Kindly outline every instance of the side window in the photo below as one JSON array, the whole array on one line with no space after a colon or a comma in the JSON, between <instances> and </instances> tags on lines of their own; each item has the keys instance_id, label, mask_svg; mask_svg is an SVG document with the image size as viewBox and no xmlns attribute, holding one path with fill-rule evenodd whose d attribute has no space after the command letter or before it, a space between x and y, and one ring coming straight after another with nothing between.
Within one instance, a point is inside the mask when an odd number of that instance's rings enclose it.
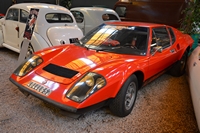
<instances>
[{"instance_id":1,"label":"side window","mask_svg":"<svg viewBox=\"0 0 200 133\"><path fill-rule=\"evenodd\" d=\"M25 23L27 22L27 17L28 19L29 13L28 12L24 10L20 10L20 22Z\"/></svg>"},{"instance_id":2,"label":"side window","mask_svg":"<svg viewBox=\"0 0 200 133\"><path fill-rule=\"evenodd\" d=\"M77 23L82 23L84 20L84 16L81 12L77 11L71 11L73 15L74 16Z\"/></svg>"},{"instance_id":3,"label":"side window","mask_svg":"<svg viewBox=\"0 0 200 133\"><path fill-rule=\"evenodd\" d=\"M45 18L48 23L73 23L73 19L72 18L69 14L55 13L49 13L45 15Z\"/></svg>"},{"instance_id":4,"label":"side window","mask_svg":"<svg viewBox=\"0 0 200 133\"><path fill-rule=\"evenodd\" d=\"M174 43L176 39L175 36L174 32L173 32L172 28L168 28L172 41L172 45Z\"/></svg>"},{"instance_id":5,"label":"side window","mask_svg":"<svg viewBox=\"0 0 200 133\"><path fill-rule=\"evenodd\" d=\"M116 13L121 17L125 17L126 13L126 7L120 6L119 6L115 8Z\"/></svg>"},{"instance_id":6,"label":"side window","mask_svg":"<svg viewBox=\"0 0 200 133\"><path fill-rule=\"evenodd\" d=\"M167 31L165 27L160 27L162 28L154 28L153 31L155 35L156 41L156 45L164 47L162 48L164 49L170 46L170 39Z\"/></svg>"},{"instance_id":7,"label":"side window","mask_svg":"<svg viewBox=\"0 0 200 133\"><path fill-rule=\"evenodd\" d=\"M154 47L158 46L157 45L156 41L157 43L157 41L156 37L153 31L152 34L152 39L151 43L150 52L153 53L154 51Z\"/></svg>"},{"instance_id":8,"label":"side window","mask_svg":"<svg viewBox=\"0 0 200 133\"><path fill-rule=\"evenodd\" d=\"M106 21L115 20L119 20L117 16L113 14L103 14L102 17L103 20Z\"/></svg>"},{"instance_id":9,"label":"side window","mask_svg":"<svg viewBox=\"0 0 200 133\"><path fill-rule=\"evenodd\" d=\"M6 19L7 20L19 21L18 20L18 9L10 9L7 14Z\"/></svg>"},{"instance_id":10,"label":"side window","mask_svg":"<svg viewBox=\"0 0 200 133\"><path fill-rule=\"evenodd\" d=\"M60 14L60 18L61 22L65 22L72 23L73 21L72 17L70 15L64 14Z\"/></svg>"}]
</instances>

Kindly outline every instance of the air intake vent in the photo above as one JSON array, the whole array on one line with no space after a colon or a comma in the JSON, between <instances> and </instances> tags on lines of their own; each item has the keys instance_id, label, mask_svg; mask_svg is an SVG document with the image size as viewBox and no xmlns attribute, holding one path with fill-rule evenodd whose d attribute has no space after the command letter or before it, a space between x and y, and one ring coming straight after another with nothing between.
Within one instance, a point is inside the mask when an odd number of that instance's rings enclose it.
<instances>
[{"instance_id":1,"label":"air intake vent","mask_svg":"<svg viewBox=\"0 0 200 133\"><path fill-rule=\"evenodd\" d=\"M50 64L48 65L42 69L52 74L66 78L71 78L77 74L79 72L70 69L58 66L54 64Z\"/></svg>"}]
</instances>

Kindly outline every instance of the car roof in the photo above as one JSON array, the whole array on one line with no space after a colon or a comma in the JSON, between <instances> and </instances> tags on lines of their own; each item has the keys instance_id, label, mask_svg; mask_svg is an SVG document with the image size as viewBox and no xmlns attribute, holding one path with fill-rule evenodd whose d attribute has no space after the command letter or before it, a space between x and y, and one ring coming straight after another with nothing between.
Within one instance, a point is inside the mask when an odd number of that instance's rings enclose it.
<instances>
[{"instance_id":1,"label":"car roof","mask_svg":"<svg viewBox=\"0 0 200 133\"><path fill-rule=\"evenodd\" d=\"M54 10L65 11L70 11L66 8L61 6L51 4L39 3L22 3L18 4L15 4L10 7L11 8L16 8L23 9L28 11L32 8L34 8L42 10L48 10L46 9L50 10Z\"/></svg>"},{"instance_id":2,"label":"car roof","mask_svg":"<svg viewBox=\"0 0 200 133\"><path fill-rule=\"evenodd\" d=\"M149 27L149 28L152 27L158 27L167 26L164 24L151 23L143 22L136 22L122 21L115 21L111 22L106 22L106 24L117 25L122 26L120 25L127 26L136 26Z\"/></svg>"},{"instance_id":3,"label":"car roof","mask_svg":"<svg viewBox=\"0 0 200 133\"><path fill-rule=\"evenodd\" d=\"M112 12L116 12L112 9L101 7L76 7L74 8L69 9L72 10L77 10L88 11L92 11L103 12L107 11L110 12L108 11Z\"/></svg>"},{"instance_id":4,"label":"car roof","mask_svg":"<svg viewBox=\"0 0 200 133\"><path fill-rule=\"evenodd\" d=\"M36 25L34 30L39 33L46 34L47 30L51 27L53 26L60 26L63 25L64 27L64 23L59 23L60 24L58 25L58 23L49 23L46 21L46 14L50 13L54 14L55 13L62 13L67 14L71 16L73 20L73 23L70 23L70 25L76 25L76 22L73 15L67 8L57 5L52 4L38 3L19 3L21 4L16 4L12 5L9 9L11 8L22 9L28 12L30 12L31 7L32 8L39 9L39 13L37 17Z\"/></svg>"},{"instance_id":5,"label":"car roof","mask_svg":"<svg viewBox=\"0 0 200 133\"><path fill-rule=\"evenodd\" d=\"M112 9L101 7L74 7L76 8L71 8L70 11L79 11L85 15L84 17L85 17L91 21L92 19L95 20L100 21L98 22L102 23L104 22L101 17L102 17L103 14L114 14L118 19L119 21L120 19L117 13Z\"/></svg>"}]
</instances>

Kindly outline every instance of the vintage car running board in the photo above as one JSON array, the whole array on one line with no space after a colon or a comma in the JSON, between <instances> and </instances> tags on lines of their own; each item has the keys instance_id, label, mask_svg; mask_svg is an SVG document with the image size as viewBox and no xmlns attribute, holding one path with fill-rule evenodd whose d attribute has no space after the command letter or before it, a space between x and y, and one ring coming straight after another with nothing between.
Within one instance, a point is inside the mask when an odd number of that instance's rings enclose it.
<instances>
[{"instance_id":1,"label":"vintage car running board","mask_svg":"<svg viewBox=\"0 0 200 133\"><path fill-rule=\"evenodd\" d=\"M18 53L20 53L20 50L17 49L5 43L3 43L2 46L3 46L14 51Z\"/></svg>"}]
</instances>

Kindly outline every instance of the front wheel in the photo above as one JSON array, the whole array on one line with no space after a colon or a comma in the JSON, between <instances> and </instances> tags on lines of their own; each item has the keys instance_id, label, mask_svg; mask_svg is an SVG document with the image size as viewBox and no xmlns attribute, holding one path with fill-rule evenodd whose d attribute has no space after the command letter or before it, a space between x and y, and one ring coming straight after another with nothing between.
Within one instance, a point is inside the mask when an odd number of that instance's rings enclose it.
<instances>
[{"instance_id":1,"label":"front wheel","mask_svg":"<svg viewBox=\"0 0 200 133\"><path fill-rule=\"evenodd\" d=\"M124 117L130 114L132 110L136 100L137 95L138 85L137 77L134 75L133 75L129 77L123 85L119 91L117 95L111 102L109 106L112 113L117 116L122 117Z\"/></svg>"},{"instance_id":2,"label":"front wheel","mask_svg":"<svg viewBox=\"0 0 200 133\"><path fill-rule=\"evenodd\" d=\"M172 65L172 67L169 71L170 75L177 77L182 76L185 72L186 66L188 55L188 51L186 50L182 56L180 60L175 63L173 67Z\"/></svg>"}]
</instances>

